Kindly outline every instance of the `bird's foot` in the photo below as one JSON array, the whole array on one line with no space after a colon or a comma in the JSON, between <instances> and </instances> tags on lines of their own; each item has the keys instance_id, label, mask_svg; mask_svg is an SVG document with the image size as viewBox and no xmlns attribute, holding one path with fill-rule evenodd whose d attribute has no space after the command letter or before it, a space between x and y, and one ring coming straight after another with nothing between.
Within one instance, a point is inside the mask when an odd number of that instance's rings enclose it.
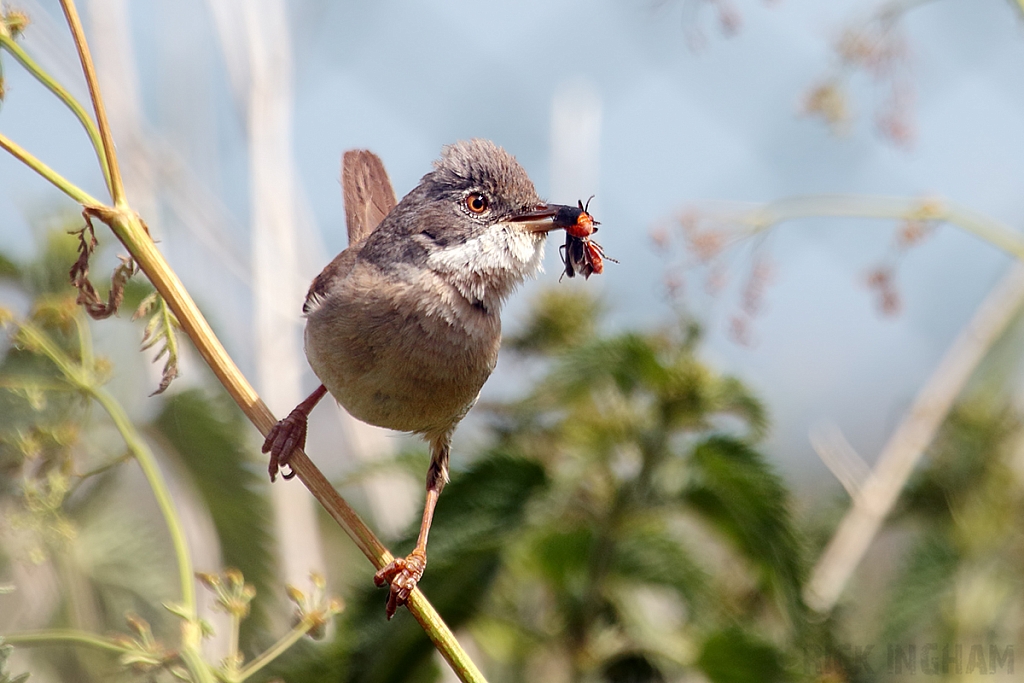
<instances>
[{"instance_id":1,"label":"bird's foot","mask_svg":"<svg viewBox=\"0 0 1024 683\"><path fill-rule=\"evenodd\" d=\"M295 409L286 417L275 424L268 434L262 448L262 453L270 453L269 473L272 483L275 479L279 470L284 479L292 479L296 474L289 464L289 459L296 448L303 448L306 440L308 415L300 406ZM287 473L280 469L286 465L290 468Z\"/></svg>"},{"instance_id":2,"label":"bird's foot","mask_svg":"<svg viewBox=\"0 0 1024 683\"><path fill-rule=\"evenodd\" d=\"M417 549L404 558L397 558L376 573L374 577L374 582L379 588L387 583L391 585L386 607L386 613L388 621L393 617L398 607L406 605L413 590L422 576L426 566L426 557L425 553Z\"/></svg>"}]
</instances>

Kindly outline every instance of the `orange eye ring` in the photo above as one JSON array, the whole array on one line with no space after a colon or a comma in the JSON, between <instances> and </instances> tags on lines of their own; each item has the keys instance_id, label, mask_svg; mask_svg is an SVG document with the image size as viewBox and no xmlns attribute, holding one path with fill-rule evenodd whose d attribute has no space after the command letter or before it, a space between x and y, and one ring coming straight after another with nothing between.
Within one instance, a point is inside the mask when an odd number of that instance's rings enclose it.
<instances>
[{"instance_id":1,"label":"orange eye ring","mask_svg":"<svg viewBox=\"0 0 1024 683\"><path fill-rule=\"evenodd\" d=\"M475 214L480 214L487 210L489 204L487 199L483 194L477 193L473 193L468 195L465 201L468 209Z\"/></svg>"}]
</instances>

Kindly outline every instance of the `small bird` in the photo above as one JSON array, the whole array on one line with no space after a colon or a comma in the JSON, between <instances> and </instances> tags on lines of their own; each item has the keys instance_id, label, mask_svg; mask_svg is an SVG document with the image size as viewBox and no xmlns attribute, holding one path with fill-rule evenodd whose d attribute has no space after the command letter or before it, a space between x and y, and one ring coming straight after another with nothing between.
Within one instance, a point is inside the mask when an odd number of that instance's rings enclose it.
<instances>
[{"instance_id":1,"label":"small bird","mask_svg":"<svg viewBox=\"0 0 1024 683\"><path fill-rule=\"evenodd\" d=\"M450 445L454 430L476 401L481 388L495 367L500 343L502 304L517 286L540 269L546 232L567 226L573 207L543 204L527 174L514 157L490 141L476 139L445 146L433 169L398 204L381 160L368 151L351 151L344 154L342 176L349 244L312 283L302 310L306 317L305 350L309 364L323 384L269 432L262 450L270 455L270 480L305 441L308 414L328 391L353 417L377 426L418 434L429 444L431 459L426 479L426 500L416 547L406 558L397 558L374 575L376 585L391 584L386 609L388 620L407 600L425 570L427 539L437 499L448 480Z\"/></svg>"}]
</instances>

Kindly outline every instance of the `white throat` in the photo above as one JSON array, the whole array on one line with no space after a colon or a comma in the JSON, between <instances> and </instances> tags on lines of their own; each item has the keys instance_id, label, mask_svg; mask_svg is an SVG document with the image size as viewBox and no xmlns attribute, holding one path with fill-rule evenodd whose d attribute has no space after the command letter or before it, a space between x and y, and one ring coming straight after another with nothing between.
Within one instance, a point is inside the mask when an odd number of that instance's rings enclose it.
<instances>
[{"instance_id":1,"label":"white throat","mask_svg":"<svg viewBox=\"0 0 1024 683\"><path fill-rule=\"evenodd\" d=\"M469 301L482 303L489 309L497 309L506 298L528 277L532 277L540 271L543 254L544 234L530 232L517 225L498 223L463 243L440 249L429 255L427 264L433 271L443 274Z\"/></svg>"}]
</instances>

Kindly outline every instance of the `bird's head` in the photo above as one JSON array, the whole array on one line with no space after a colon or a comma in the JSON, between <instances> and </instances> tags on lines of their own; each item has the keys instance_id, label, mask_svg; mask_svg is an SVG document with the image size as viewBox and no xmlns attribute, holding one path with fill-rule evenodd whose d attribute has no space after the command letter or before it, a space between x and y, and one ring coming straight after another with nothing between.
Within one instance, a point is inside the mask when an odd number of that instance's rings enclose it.
<instances>
[{"instance_id":1,"label":"bird's head","mask_svg":"<svg viewBox=\"0 0 1024 683\"><path fill-rule=\"evenodd\" d=\"M527 277L539 272L546 232L562 226L554 222L560 206L543 204L526 172L513 156L490 141L475 139L446 146L433 168L388 216L363 249L364 256L371 257L377 252L397 266L405 265L429 268L451 282L467 299L496 307Z\"/></svg>"}]
</instances>

